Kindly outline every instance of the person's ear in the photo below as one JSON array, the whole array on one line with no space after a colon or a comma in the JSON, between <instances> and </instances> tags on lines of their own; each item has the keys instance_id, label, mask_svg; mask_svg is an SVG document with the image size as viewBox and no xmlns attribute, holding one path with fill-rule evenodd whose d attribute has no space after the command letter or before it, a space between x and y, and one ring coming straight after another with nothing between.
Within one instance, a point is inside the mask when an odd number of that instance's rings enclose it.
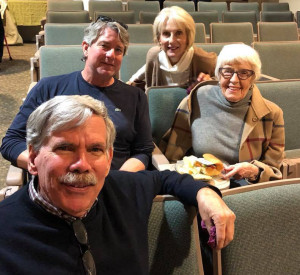
<instances>
[{"instance_id":1,"label":"person's ear","mask_svg":"<svg viewBox=\"0 0 300 275\"><path fill-rule=\"evenodd\" d=\"M113 157L113 149L111 146L107 151L108 164L107 165L107 171L106 176L107 176L110 170L111 164Z\"/></svg>"},{"instance_id":2,"label":"person's ear","mask_svg":"<svg viewBox=\"0 0 300 275\"><path fill-rule=\"evenodd\" d=\"M33 175L37 175L38 173L37 168L35 164L35 160L37 156L37 154L34 150L32 145L29 145L28 149L29 153L28 164L28 171Z\"/></svg>"},{"instance_id":3,"label":"person's ear","mask_svg":"<svg viewBox=\"0 0 300 275\"><path fill-rule=\"evenodd\" d=\"M88 46L87 42L83 41L82 44L82 48L84 56L87 57L88 53L88 49L89 45Z\"/></svg>"}]
</instances>

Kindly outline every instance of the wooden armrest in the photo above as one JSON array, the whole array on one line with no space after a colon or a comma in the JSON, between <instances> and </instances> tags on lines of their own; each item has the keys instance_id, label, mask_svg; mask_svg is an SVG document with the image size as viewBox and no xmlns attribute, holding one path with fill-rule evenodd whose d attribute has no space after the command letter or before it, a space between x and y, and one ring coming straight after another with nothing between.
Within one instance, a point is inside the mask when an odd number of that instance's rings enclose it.
<instances>
[{"instance_id":1,"label":"wooden armrest","mask_svg":"<svg viewBox=\"0 0 300 275\"><path fill-rule=\"evenodd\" d=\"M38 52L39 48L45 44L44 39L44 33L45 33L44 31L40 31L39 34L36 35L36 48Z\"/></svg>"},{"instance_id":2,"label":"wooden armrest","mask_svg":"<svg viewBox=\"0 0 300 275\"><path fill-rule=\"evenodd\" d=\"M9 167L6 179L6 185L9 186L22 186L23 184L24 178L24 174L23 170L19 168L12 165L9 166L11 167Z\"/></svg>"},{"instance_id":3,"label":"wooden armrest","mask_svg":"<svg viewBox=\"0 0 300 275\"><path fill-rule=\"evenodd\" d=\"M40 54L36 53L35 56L30 58L30 70L31 78L31 82L36 82L38 81L40 77L39 76L39 60L38 55Z\"/></svg>"},{"instance_id":4,"label":"wooden armrest","mask_svg":"<svg viewBox=\"0 0 300 275\"><path fill-rule=\"evenodd\" d=\"M259 80L257 81L270 81L268 80L275 81L279 81L280 79L264 74L261 74L261 76Z\"/></svg>"},{"instance_id":5,"label":"wooden armrest","mask_svg":"<svg viewBox=\"0 0 300 275\"><path fill-rule=\"evenodd\" d=\"M154 167L158 170L160 170L159 167L159 165L165 164L169 164L169 162L167 158L165 156L160 150L157 146L158 145L154 144L155 147L152 153L152 163Z\"/></svg>"}]
</instances>

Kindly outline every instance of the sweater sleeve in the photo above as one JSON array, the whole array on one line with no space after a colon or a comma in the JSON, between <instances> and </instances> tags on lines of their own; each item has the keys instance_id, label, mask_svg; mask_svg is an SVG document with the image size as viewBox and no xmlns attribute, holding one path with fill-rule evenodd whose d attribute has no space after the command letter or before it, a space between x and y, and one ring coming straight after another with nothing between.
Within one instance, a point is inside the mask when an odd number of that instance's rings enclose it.
<instances>
[{"instance_id":1,"label":"sweater sleeve","mask_svg":"<svg viewBox=\"0 0 300 275\"><path fill-rule=\"evenodd\" d=\"M147 167L149 163L150 159L154 146L152 140L151 126L150 122L148 105L147 98L144 92L141 90L139 97L139 103L137 107L135 122L135 127L136 133L134 141L131 145L131 157L138 159Z\"/></svg>"}]
</instances>

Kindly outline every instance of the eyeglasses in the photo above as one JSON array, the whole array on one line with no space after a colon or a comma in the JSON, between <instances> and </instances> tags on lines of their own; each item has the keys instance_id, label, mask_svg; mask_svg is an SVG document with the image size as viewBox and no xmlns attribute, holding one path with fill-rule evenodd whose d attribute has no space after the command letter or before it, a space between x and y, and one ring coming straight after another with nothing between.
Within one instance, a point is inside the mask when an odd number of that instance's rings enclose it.
<instances>
[{"instance_id":1,"label":"eyeglasses","mask_svg":"<svg viewBox=\"0 0 300 275\"><path fill-rule=\"evenodd\" d=\"M125 24L121 22L107 16L103 16L102 15L98 16L98 17L96 21L101 21L106 23L111 22L115 22L119 24L126 30L128 30L128 26Z\"/></svg>"},{"instance_id":2,"label":"eyeglasses","mask_svg":"<svg viewBox=\"0 0 300 275\"><path fill-rule=\"evenodd\" d=\"M230 79L236 73L239 79L241 80L245 80L249 78L251 76L255 74L256 73L252 70L245 69L241 69L236 71L232 68L219 68L219 73L226 79Z\"/></svg>"},{"instance_id":3,"label":"eyeglasses","mask_svg":"<svg viewBox=\"0 0 300 275\"><path fill-rule=\"evenodd\" d=\"M81 251L83 264L87 275L96 275L96 269L94 260L92 255L91 252L88 240L88 237L86 229L84 225L80 219L76 219L72 224L74 232L75 235L80 245L80 249Z\"/></svg>"}]
</instances>

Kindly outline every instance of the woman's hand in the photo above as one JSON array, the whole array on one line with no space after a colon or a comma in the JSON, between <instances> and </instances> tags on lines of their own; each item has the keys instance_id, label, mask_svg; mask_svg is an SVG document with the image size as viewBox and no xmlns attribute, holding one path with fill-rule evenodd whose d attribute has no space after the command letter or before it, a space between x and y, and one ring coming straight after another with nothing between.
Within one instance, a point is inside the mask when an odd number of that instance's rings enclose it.
<instances>
[{"instance_id":1,"label":"woman's hand","mask_svg":"<svg viewBox=\"0 0 300 275\"><path fill-rule=\"evenodd\" d=\"M210 75L208 74L206 74L202 72L198 75L197 80L199 82L210 80L212 79Z\"/></svg>"},{"instance_id":2,"label":"woman's hand","mask_svg":"<svg viewBox=\"0 0 300 275\"><path fill-rule=\"evenodd\" d=\"M240 179L245 178L251 181L257 180L256 179L257 177L259 172L259 168L255 165L247 162L241 162L243 163L238 163L234 165L231 165L224 167L223 174L223 178L226 179L233 177L236 179Z\"/></svg>"}]
</instances>

